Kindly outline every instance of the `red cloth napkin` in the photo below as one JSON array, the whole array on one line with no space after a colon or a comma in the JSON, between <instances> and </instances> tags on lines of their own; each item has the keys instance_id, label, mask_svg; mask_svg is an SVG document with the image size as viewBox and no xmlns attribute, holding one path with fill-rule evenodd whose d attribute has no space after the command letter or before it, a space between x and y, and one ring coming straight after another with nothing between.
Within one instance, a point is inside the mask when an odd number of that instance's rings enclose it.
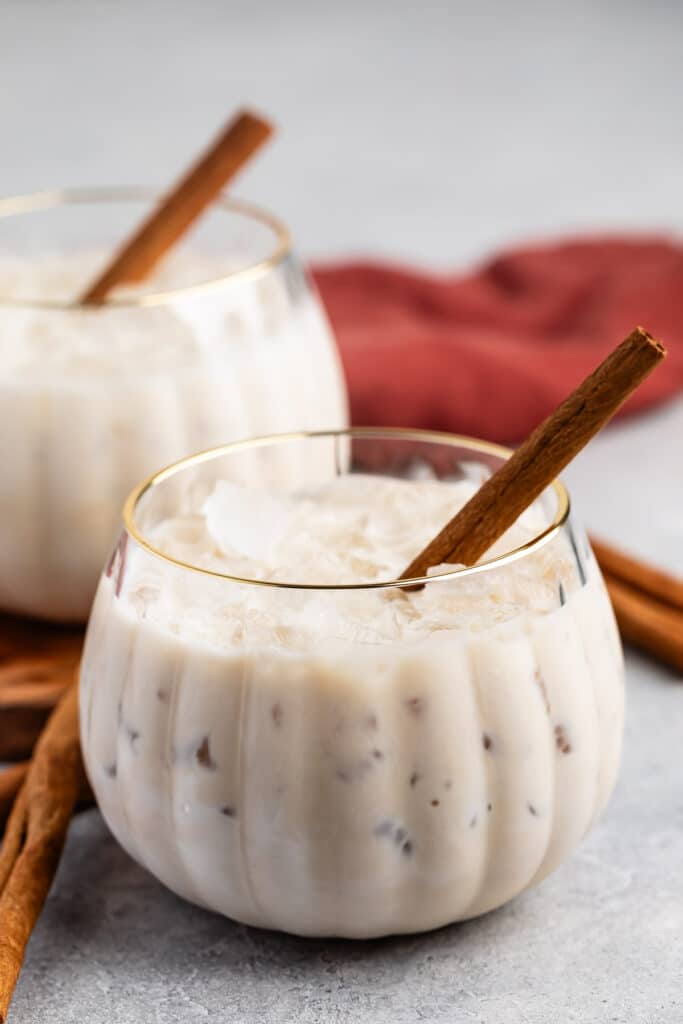
<instances>
[{"instance_id":1,"label":"red cloth napkin","mask_svg":"<svg viewBox=\"0 0 683 1024\"><path fill-rule=\"evenodd\" d=\"M336 332L350 391L352 423L363 425L392 425L437 428L505 442L523 439L635 325L642 325L667 345L669 357L627 403L626 411L642 410L683 390L683 247L658 237L607 237L516 249L503 254L467 276L444 276L368 262L315 268L314 276Z\"/></svg>"}]
</instances>

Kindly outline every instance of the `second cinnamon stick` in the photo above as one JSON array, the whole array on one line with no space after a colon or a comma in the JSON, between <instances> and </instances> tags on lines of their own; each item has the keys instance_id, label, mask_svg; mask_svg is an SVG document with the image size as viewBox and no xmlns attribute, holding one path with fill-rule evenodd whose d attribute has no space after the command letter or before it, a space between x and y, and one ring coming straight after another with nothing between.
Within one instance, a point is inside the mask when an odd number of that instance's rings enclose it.
<instances>
[{"instance_id":1,"label":"second cinnamon stick","mask_svg":"<svg viewBox=\"0 0 683 1024\"><path fill-rule=\"evenodd\" d=\"M656 600L607 573L605 580L620 631L625 642L631 644L680 673L683 673L683 612Z\"/></svg>"},{"instance_id":2,"label":"second cinnamon stick","mask_svg":"<svg viewBox=\"0 0 683 1024\"><path fill-rule=\"evenodd\" d=\"M78 688L75 682L59 703L37 745L34 757L13 807L0 851L0 1024L4 1023L23 959L25 948L53 881L70 821L80 793L86 784L79 743L78 722Z\"/></svg>"},{"instance_id":3,"label":"second cinnamon stick","mask_svg":"<svg viewBox=\"0 0 683 1024\"><path fill-rule=\"evenodd\" d=\"M638 559L592 536L589 541L604 574L612 577L659 602L683 613L683 581L656 567Z\"/></svg>"}]
</instances>

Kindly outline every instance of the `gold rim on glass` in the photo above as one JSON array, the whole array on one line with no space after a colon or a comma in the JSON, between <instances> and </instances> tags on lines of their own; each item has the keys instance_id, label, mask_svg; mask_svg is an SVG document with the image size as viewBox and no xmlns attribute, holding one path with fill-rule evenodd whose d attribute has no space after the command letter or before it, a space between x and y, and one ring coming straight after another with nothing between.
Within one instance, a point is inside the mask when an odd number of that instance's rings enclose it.
<instances>
[{"instance_id":1,"label":"gold rim on glass","mask_svg":"<svg viewBox=\"0 0 683 1024\"><path fill-rule=\"evenodd\" d=\"M569 495L563 483L557 478L551 485L557 497L557 508L552 523L532 539L510 551L474 566L459 567L447 572L408 579L346 584L324 584L270 581L237 576L198 566L173 557L153 546L143 535L136 522L135 516L139 502L152 489L183 470L199 465L232 452L307 439L345 437L384 438L440 444L467 449L507 459L512 453L511 449L497 444L461 435L419 429L350 427L345 429L295 432L270 435L230 443L200 452L173 463L144 480L129 495L124 504L122 516L126 533L142 548L152 555L175 566L211 577L227 580L234 583L288 590L339 591L378 590L435 583L456 577L462 578L509 564L531 553L550 541L559 531L568 518L570 507Z\"/></svg>"},{"instance_id":2,"label":"gold rim on glass","mask_svg":"<svg viewBox=\"0 0 683 1024\"><path fill-rule=\"evenodd\" d=\"M190 285L134 296L107 298L100 308L115 307L124 308L162 305L176 298L215 290L238 281L242 282L259 277L278 266L291 251L291 237L288 228L274 215L247 202L222 196L211 205L217 209L238 214L248 220L255 221L268 228L273 233L273 246L267 256L246 266L216 278ZM112 187L108 188L80 188L39 192L0 199L0 219L69 205L142 201L158 199L162 193L155 189L140 187ZM78 303L47 300L16 300L0 296L0 307L72 311L83 308L92 311L92 307L83 307Z\"/></svg>"}]
</instances>

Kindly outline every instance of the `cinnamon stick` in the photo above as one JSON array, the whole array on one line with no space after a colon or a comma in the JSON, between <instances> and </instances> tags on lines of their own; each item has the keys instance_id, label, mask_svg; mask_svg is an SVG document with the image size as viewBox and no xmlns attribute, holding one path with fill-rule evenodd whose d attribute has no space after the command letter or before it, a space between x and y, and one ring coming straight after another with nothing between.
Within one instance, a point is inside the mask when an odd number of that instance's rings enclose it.
<instances>
[{"instance_id":1,"label":"cinnamon stick","mask_svg":"<svg viewBox=\"0 0 683 1024\"><path fill-rule=\"evenodd\" d=\"M11 761L25 759L29 756L54 704L71 682L80 658L83 636L83 627L64 626L3 615L0 618L0 761Z\"/></svg>"},{"instance_id":2,"label":"cinnamon stick","mask_svg":"<svg viewBox=\"0 0 683 1024\"><path fill-rule=\"evenodd\" d=\"M74 809L86 781L79 745L77 684L73 683L58 704L37 744L34 756L9 818L0 853L0 1024L4 1024L7 1012L23 960L25 948L53 881Z\"/></svg>"},{"instance_id":3,"label":"cinnamon stick","mask_svg":"<svg viewBox=\"0 0 683 1024\"><path fill-rule=\"evenodd\" d=\"M57 685L65 688L72 676L79 659L78 653L45 652L36 656L21 651L9 657L0 666L0 702L8 700L8 695L13 692L29 693L29 687L33 695L32 700L39 701L44 690Z\"/></svg>"},{"instance_id":4,"label":"cinnamon stick","mask_svg":"<svg viewBox=\"0 0 683 1024\"><path fill-rule=\"evenodd\" d=\"M613 415L625 400L666 355L664 347L641 328L636 328L603 362L529 437L497 471L486 481L472 498L410 564L400 578L408 580L425 575L430 567L444 563L475 564L491 546L516 520Z\"/></svg>"},{"instance_id":5,"label":"cinnamon stick","mask_svg":"<svg viewBox=\"0 0 683 1024\"><path fill-rule=\"evenodd\" d=\"M243 110L228 125L201 159L185 174L157 208L140 226L116 254L105 269L80 297L80 305L97 305L103 303L110 292L120 283L142 281L166 252L180 237L271 134L273 130L272 125L259 116Z\"/></svg>"},{"instance_id":6,"label":"cinnamon stick","mask_svg":"<svg viewBox=\"0 0 683 1024\"><path fill-rule=\"evenodd\" d=\"M4 664L0 664L0 761L12 761L28 757L53 707L72 681L77 662L75 658L58 654L52 658L45 654L35 658L22 656L9 658Z\"/></svg>"},{"instance_id":7,"label":"cinnamon stick","mask_svg":"<svg viewBox=\"0 0 683 1024\"><path fill-rule=\"evenodd\" d=\"M24 760L0 770L0 839L5 828L15 801L21 789L30 765L30 760ZM94 796L87 781L79 793L77 811L86 810L94 804Z\"/></svg>"},{"instance_id":8,"label":"cinnamon stick","mask_svg":"<svg viewBox=\"0 0 683 1024\"><path fill-rule=\"evenodd\" d=\"M25 759L29 757L52 709L29 707L11 707L0 710L0 757L2 761L12 762Z\"/></svg>"},{"instance_id":9,"label":"cinnamon stick","mask_svg":"<svg viewBox=\"0 0 683 1024\"><path fill-rule=\"evenodd\" d=\"M655 600L683 612L683 581L653 566L639 560L617 549L592 536L590 540L592 548L604 575L612 577L651 597Z\"/></svg>"},{"instance_id":10,"label":"cinnamon stick","mask_svg":"<svg viewBox=\"0 0 683 1024\"><path fill-rule=\"evenodd\" d=\"M25 779L29 765L29 761L23 761L3 769L0 773L0 830L4 827L15 799Z\"/></svg>"},{"instance_id":11,"label":"cinnamon stick","mask_svg":"<svg viewBox=\"0 0 683 1024\"><path fill-rule=\"evenodd\" d=\"M22 847L25 838L26 824L26 792L22 784L12 808L0 849L0 895L4 891ZM3 921L0 919L0 927L2 927L2 937L0 941L0 956L4 944L7 940ZM2 992L3 984L0 980L0 1006L2 1002ZM4 1021L4 1017L0 1015L0 1021ZM13 936L9 936L10 942Z\"/></svg>"},{"instance_id":12,"label":"cinnamon stick","mask_svg":"<svg viewBox=\"0 0 683 1024\"><path fill-rule=\"evenodd\" d=\"M9 615L0 615L0 679L6 678L6 673L14 671L16 666L41 657L52 663L57 659L60 663L67 662L75 666L80 658L84 629L80 626L70 626L21 618ZM35 677L35 663L31 668L31 675Z\"/></svg>"},{"instance_id":13,"label":"cinnamon stick","mask_svg":"<svg viewBox=\"0 0 683 1024\"><path fill-rule=\"evenodd\" d=\"M622 637L627 642L640 649L683 674L683 612L654 598L646 592L637 589L607 573L605 579Z\"/></svg>"}]
</instances>

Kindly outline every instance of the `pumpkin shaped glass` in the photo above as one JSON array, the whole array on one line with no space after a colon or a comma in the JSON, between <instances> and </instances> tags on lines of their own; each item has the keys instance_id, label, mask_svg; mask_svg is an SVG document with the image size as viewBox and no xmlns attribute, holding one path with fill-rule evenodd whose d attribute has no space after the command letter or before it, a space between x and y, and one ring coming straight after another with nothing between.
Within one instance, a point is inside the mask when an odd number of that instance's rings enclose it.
<instances>
[{"instance_id":1,"label":"pumpkin shaped glass","mask_svg":"<svg viewBox=\"0 0 683 1024\"><path fill-rule=\"evenodd\" d=\"M89 626L81 671L82 744L87 770L102 813L122 845L170 888L188 899L249 924L302 934L365 937L429 929L491 910L543 879L570 853L602 811L616 779L623 722L622 656L612 608L584 533L570 520L567 494L558 482L537 503L545 523L525 544L473 568L454 568L406 594L395 580L343 586L237 578L177 557L191 537L180 536L173 556L154 547L160 523L181 515L189 525L219 479L263 485L283 494L357 472L392 477L480 478L507 457L507 450L477 441L416 431L354 430L274 437L223 447L176 464L137 489L126 504L124 532L100 583Z\"/></svg>"}]
</instances>

